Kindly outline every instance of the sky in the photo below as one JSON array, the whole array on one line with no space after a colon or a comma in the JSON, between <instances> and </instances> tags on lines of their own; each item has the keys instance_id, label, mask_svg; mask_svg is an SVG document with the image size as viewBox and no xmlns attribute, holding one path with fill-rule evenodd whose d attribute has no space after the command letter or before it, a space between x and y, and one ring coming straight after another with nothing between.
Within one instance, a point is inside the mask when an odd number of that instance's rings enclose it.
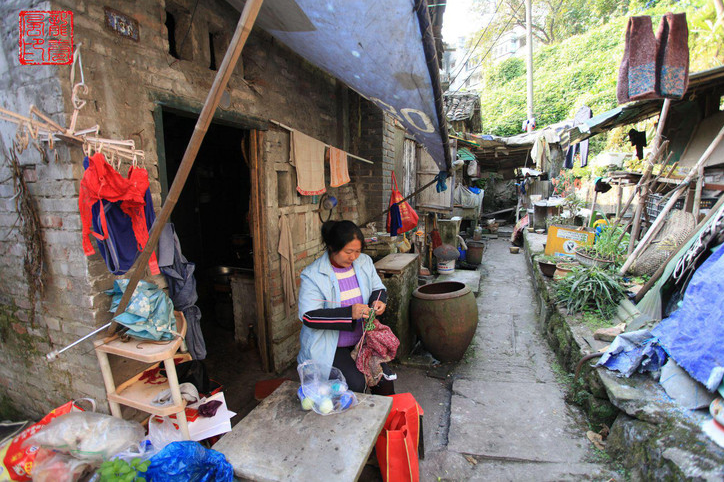
<instances>
[{"instance_id":1,"label":"sky","mask_svg":"<svg viewBox=\"0 0 724 482\"><path fill-rule=\"evenodd\" d=\"M444 14L443 21L443 39L446 43L455 44L458 38L466 36L482 27L482 18L472 10L473 0L448 0Z\"/></svg>"}]
</instances>

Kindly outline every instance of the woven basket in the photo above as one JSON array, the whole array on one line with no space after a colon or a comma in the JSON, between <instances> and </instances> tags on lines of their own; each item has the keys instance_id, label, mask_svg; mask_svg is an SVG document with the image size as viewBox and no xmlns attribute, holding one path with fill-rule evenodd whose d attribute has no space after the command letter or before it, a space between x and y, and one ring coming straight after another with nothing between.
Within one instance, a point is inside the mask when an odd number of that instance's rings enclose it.
<instances>
[{"instance_id":1,"label":"woven basket","mask_svg":"<svg viewBox=\"0 0 724 482\"><path fill-rule=\"evenodd\" d=\"M630 267L630 273L637 276L646 275L652 275L669 257L674 252L678 249L688 236L696 227L696 222L693 214L684 211L676 210L670 213L669 218L665 221L664 226L655 239L643 252Z\"/></svg>"}]
</instances>

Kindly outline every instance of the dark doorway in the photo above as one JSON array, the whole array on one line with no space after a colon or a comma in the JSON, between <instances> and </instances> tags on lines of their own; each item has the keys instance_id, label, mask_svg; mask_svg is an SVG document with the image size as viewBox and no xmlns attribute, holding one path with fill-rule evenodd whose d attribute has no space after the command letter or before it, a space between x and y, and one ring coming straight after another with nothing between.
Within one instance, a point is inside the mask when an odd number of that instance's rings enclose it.
<instances>
[{"instance_id":1,"label":"dark doorway","mask_svg":"<svg viewBox=\"0 0 724 482\"><path fill-rule=\"evenodd\" d=\"M265 378L256 344L254 324L250 322L255 315L243 314L243 328L239 328L239 306L246 308L257 303L252 294L239 295L238 288L241 282L246 286L254 286L253 246L249 223L251 183L247 154L244 149L249 143L249 130L212 122L206 134L191 171L171 216L185 257L196 264L195 274L199 299L197 303L202 312L201 325L207 348L206 366L210 377L223 385L229 408L242 416L255 405L253 397L254 384L258 379ZM164 109L162 115L166 174L170 186L175 176L195 126L197 117L180 111ZM235 295L232 291L232 282L237 290Z\"/></svg>"}]
</instances>

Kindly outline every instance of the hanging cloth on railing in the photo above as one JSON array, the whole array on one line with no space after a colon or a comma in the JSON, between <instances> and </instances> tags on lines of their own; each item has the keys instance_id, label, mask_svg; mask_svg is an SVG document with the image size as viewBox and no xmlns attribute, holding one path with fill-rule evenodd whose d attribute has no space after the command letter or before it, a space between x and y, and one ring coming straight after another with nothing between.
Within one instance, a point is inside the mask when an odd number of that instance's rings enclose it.
<instances>
[{"instance_id":1,"label":"hanging cloth on railing","mask_svg":"<svg viewBox=\"0 0 724 482\"><path fill-rule=\"evenodd\" d=\"M326 192L324 173L324 163L326 144L296 130L291 132L291 163L296 167L297 177L297 191L303 195L319 195Z\"/></svg>"}]
</instances>

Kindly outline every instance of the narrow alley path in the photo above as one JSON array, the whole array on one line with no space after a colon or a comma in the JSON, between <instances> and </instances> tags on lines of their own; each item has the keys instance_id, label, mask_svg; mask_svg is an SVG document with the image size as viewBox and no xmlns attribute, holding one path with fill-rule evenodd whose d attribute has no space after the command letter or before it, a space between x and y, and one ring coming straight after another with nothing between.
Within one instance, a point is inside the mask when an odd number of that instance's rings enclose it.
<instances>
[{"instance_id":1,"label":"narrow alley path","mask_svg":"<svg viewBox=\"0 0 724 482\"><path fill-rule=\"evenodd\" d=\"M554 356L538 326L532 286L524 254L509 254L509 241L502 236L489 242L483 261L480 293L477 300L480 320L473 342L473 351L456 367L453 376L446 449L428 450L428 456L421 463L421 480L607 480L613 476L605 462L605 457L595 451L585 435L587 428L584 417L564 401L564 385L556 379Z\"/></svg>"}]
</instances>

